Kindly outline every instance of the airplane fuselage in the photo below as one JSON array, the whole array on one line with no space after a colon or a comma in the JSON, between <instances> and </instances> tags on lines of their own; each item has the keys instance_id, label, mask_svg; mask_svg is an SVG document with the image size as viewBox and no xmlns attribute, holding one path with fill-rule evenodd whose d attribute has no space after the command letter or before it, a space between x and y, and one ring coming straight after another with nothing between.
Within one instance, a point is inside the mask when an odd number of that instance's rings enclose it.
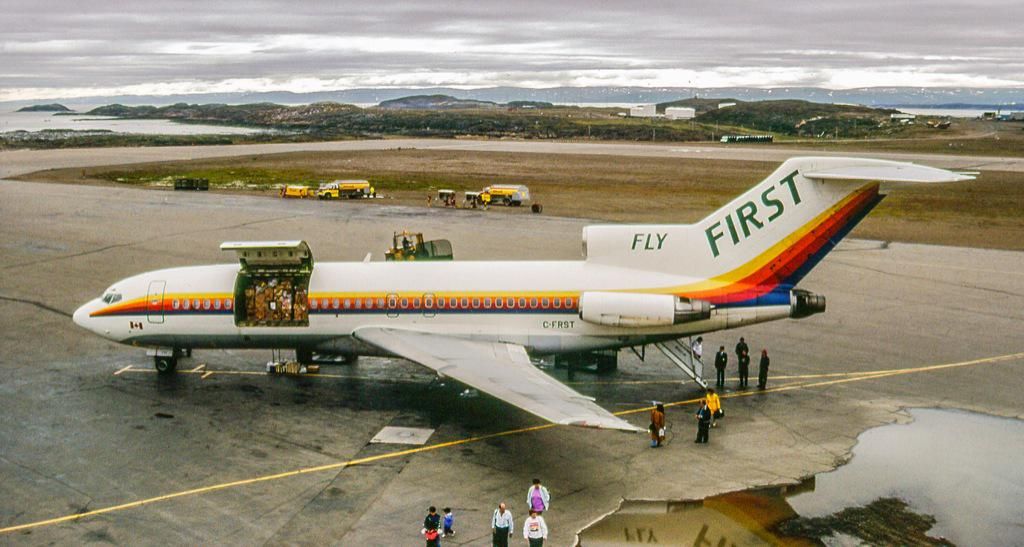
<instances>
[{"instance_id":1,"label":"airplane fuselage","mask_svg":"<svg viewBox=\"0 0 1024 547\"><path fill-rule=\"evenodd\" d=\"M677 325L638 328L598 325L580 319L579 296L588 291L622 291L666 294L697 281L683 276L575 261L517 262L395 262L317 263L309 280L307 326L238 326L235 315L237 264L175 268L144 273L115 283L104 295L119 294L118 302L90 301L75 313L75 321L104 337L129 345L182 348L303 348L315 351L367 355L379 354L379 350L360 343L350 335L357 328L369 326L399 327L487 341L498 341L524 345L532 354L552 354L641 345L655 341L789 317L793 306L789 290L769 292L755 302L713 308L709 318Z\"/></svg>"}]
</instances>

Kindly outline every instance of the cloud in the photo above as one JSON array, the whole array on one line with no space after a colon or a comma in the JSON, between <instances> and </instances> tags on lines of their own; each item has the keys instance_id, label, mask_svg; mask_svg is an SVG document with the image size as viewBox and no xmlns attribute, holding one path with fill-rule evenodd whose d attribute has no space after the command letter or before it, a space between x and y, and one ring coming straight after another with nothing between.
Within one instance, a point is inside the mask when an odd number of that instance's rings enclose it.
<instances>
[{"instance_id":1,"label":"cloud","mask_svg":"<svg viewBox=\"0 0 1024 547\"><path fill-rule=\"evenodd\" d=\"M298 91L374 86L555 86L559 85L742 86L811 85L845 87L884 85L1024 86L1024 63L1015 22L1024 19L1024 3L1014 0L954 1L768 2L747 0L712 3L581 1L407 1L397 2L295 1L198 2L178 0L139 4L9 0L0 23L0 100L122 93L148 88L169 93L221 90L244 91L283 89Z\"/></svg>"}]
</instances>

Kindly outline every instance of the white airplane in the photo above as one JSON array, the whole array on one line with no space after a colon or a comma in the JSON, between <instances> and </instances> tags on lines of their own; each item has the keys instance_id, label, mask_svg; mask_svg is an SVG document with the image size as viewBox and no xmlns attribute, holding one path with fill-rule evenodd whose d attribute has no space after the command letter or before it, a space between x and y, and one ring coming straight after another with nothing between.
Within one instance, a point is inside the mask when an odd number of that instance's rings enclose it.
<instances>
[{"instance_id":1,"label":"white airplane","mask_svg":"<svg viewBox=\"0 0 1024 547\"><path fill-rule=\"evenodd\" d=\"M825 297L794 287L882 198L881 185L952 182L974 178L959 173L907 163L855 158L804 157L787 160L760 184L693 225L596 225L583 228L583 261L500 261L315 263L305 241L223 243L221 249L236 252L239 263L156 270L119 281L73 313L75 323L103 337L128 345L149 347L159 372L173 372L179 355L194 348L294 348L301 361L313 352L403 357L555 423L635 431L635 427L534 367L530 357L633 347L784 318L799 318L825 311Z\"/></svg>"}]
</instances>

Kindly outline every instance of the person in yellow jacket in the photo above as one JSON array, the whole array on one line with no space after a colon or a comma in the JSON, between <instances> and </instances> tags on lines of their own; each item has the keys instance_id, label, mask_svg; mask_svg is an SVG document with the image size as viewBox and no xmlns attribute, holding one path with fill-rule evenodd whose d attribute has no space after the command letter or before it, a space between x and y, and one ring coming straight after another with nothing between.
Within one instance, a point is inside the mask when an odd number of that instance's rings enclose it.
<instances>
[{"instance_id":1,"label":"person in yellow jacket","mask_svg":"<svg viewBox=\"0 0 1024 547\"><path fill-rule=\"evenodd\" d=\"M717 427L715 420L724 417L724 412L722 409L720 398L713 388L708 388L706 395L706 399L708 408L712 415L712 423L711 427Z\"/></svg>"}]
</instances>

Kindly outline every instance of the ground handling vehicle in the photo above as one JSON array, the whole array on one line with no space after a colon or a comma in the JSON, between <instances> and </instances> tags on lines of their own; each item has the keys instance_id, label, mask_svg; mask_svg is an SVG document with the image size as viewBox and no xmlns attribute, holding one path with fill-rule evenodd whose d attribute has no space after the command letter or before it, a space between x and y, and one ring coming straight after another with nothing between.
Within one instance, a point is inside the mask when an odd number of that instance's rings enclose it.
<instances>
[{"instance_id":1,"label":"ground handling vehicle","mask_svg":"<svg viewBox=\"0 0 1024 547\"><path fill-rule=\"evenodd\" d=\"M463 206L475 208L480 207L485 207L490 204L490 194L482 192L465 192Z\"/></svg>"},{"instance_id":2,"label":"ground handling vehicle","mask_svg":"<svg viewBox=\"0 0 1024 547\"><path fill-rule=\"evenodd\" d=\"M404 230L400 232L394 232L392 247L385 254L386 261L439 260L453 260L452 247L450 241L445 239L424 241L423 234Z\"/></svg>"},{"instance_id":3,"label":"ground handling vehicle","mask_svg":"<svg viewBox=\"0 0 1024 547\"><path fill-rule=\"evenodd\" d=\"M376 192L372 190L369 182L365 180L337 180L332 182L320 185L315 195L320 199L340 199L344 197L350 199L367 198Z\"/></svg>"},{"instance_id":4,"label":"ground handling vehicle","mask_svg":"<svg viewBox=\"0 0 1024 547\"><path fill-rule=\"evenodd\" d=\"M311 197L313 194L311 189L307 186L295 185L288 185L280 189L280 196L283 198L299 198L299 199Z\"/></svg>"},{"instance_id":5,"label":"ground handling vehicle","mask_svg":"<svg viewBox=\"0 0 1024 547\"><path fill-rule=\"evenodd\" d=\"M456 198L456 193L454 190L446 189L439 189L438 192L437 200L442 203L444 207L457 207Z\"/></svg>"},{"instance_id":6,"label":"ground handling vehicle","mask_svg":"<svg viewBox=\"0 0 1024 547\"><path fill-rule=\"evenodd\" d=\"M205 178L176 178L174 181L174 190L182 190L205 191L209 191L209 180Z\"/></svg>"},{"instance_id":7,"label":"ground handling vehicle","mask_svg":"<svg viewBox=\"0 0 1024 547\"><path fill-rule=\"evenodd\" d=\"M530 200L530 195L528 187L524 185L501 185L497 184L486 187L482 190L481 194L490 194L490 203L495 204L500 203L507 206L521 206L523 202Z\"/></svg>"}]
</instances>

